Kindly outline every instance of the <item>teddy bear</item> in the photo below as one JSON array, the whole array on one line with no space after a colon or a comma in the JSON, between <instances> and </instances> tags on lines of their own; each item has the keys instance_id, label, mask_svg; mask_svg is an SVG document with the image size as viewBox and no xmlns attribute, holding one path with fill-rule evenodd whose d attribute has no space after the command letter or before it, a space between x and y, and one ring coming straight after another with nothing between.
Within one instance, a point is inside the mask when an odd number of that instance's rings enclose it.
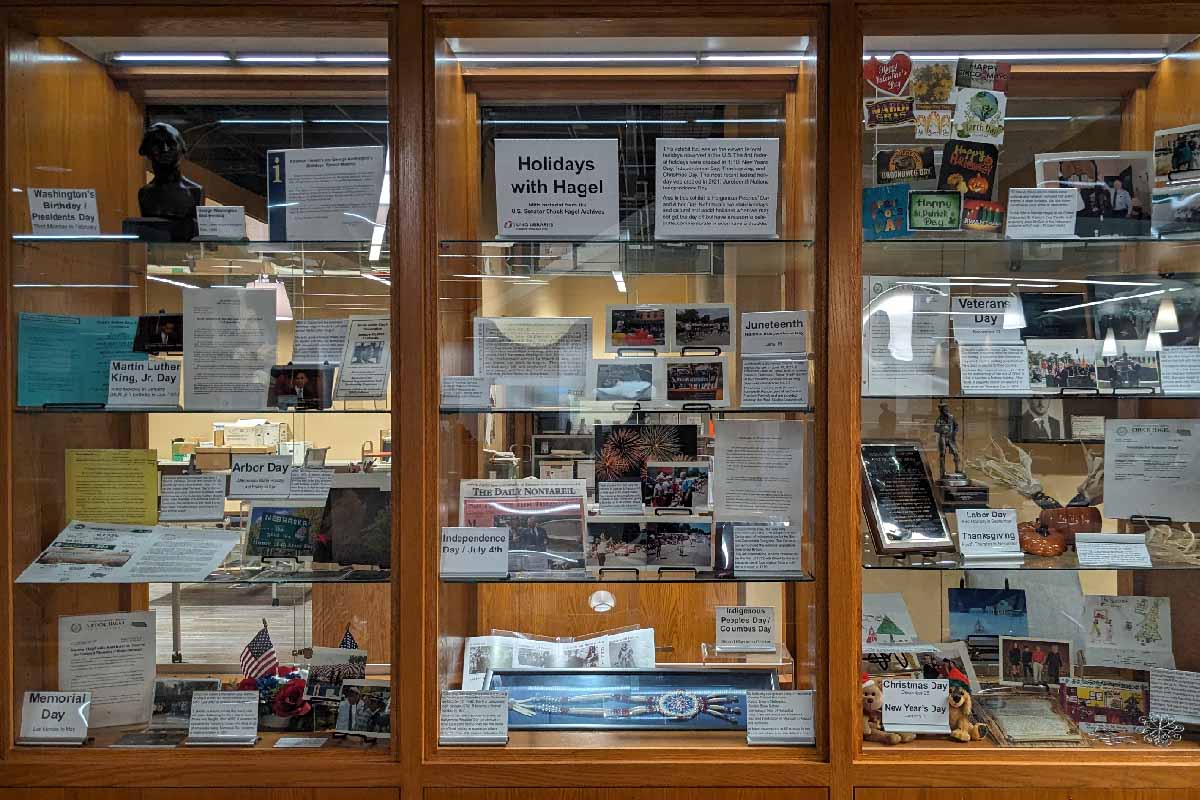
<instances>
[{"instance_id":1,"label":"teddy bear","mask_svg":"<svg viewBox=\"0 0 1200 800\"><path fill-rule=\"evenodd\" d=\"M987 726L972 722L973 703L966 676L956 668L951 668L947 675L950 683L948 700L949 706L950 738L955 741L964 742L979 740L987 735Z\"/></svg>"},{"instance_id":2,"label":"teddy bear","mask_svg":"<svg viewBox=\"0 0 1200 800\"><path fill-rule=\"evenodd\" d=\"M883 692L878 683L863 672L861 676L862 691L863 735L864 740L889 745L893 745L915 740L916 735L912 733L892 733L884 731L882 725Z\"/></svg>"}]
</instances>

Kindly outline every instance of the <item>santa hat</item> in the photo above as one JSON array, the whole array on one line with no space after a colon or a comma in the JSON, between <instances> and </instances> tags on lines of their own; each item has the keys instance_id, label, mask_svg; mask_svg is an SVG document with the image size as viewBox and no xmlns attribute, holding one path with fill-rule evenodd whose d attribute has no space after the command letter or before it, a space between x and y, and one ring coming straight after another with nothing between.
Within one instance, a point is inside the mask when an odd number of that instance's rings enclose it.
<instances>
[{"instance_id":1,"label":"santa hat","mask_svg":"<svg viewBox=\"0 0 1200 800\"><path fill-rule=\"evenodd\" d=\"M964 691L969 691L969 682L967 677L956 667L951 667L947 674L951 686L955 686Z\"/></svg>"},{"instance_id":2,"label":"santa hat","mask_svg":"<svg viewBox=\"0 0 1200 800\"><path fill-rule=\"evenodd\" d=\"M865 672L860 673L861 684L861 688L865 688L876 685L875 680Z\"/></svg>"}]
</instances>

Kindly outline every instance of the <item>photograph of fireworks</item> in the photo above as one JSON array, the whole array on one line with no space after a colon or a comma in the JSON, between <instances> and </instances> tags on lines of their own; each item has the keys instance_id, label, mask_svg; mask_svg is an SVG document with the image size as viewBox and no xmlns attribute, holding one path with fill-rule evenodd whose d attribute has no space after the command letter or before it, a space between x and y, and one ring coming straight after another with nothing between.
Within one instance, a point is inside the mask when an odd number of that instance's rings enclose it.
<instances>
[{"instance_id":1,"label":"photograph of fireworks","mask_svg":"<svg viewBox=\"0 0 1200 800\"><path fill-rule=\"evenodd\" d=\"M595 428L595 469L597 482L621 481L642 482L647 476L647 462L695 461L697 456L697 427L693 425L600 425ZM643 482L643 500L649 503L652 499L652 486L648 495Z\"/></svg>"}]
</instances>

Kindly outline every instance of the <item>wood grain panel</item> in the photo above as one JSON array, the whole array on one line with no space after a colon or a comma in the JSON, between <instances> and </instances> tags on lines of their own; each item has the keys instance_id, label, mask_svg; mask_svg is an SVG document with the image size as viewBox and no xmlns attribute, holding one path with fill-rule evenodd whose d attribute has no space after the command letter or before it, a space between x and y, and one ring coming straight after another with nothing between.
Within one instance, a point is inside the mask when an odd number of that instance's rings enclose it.
<instances>
[{"instance_id":1,"label":"wood grain panel","mask_svg":"<svg viewBox=\"0 0 1200 800\"><path fill-rule=\"evenodd\" d=\"M816 788L686 788L640 789L618 788L563 788L559 789L425 789L425 800L826 800L827 790Z\"/></svg>"},{"instance_id":2,"label":"wood grain panel","mask_svg":"<svg viewBox=\"0 0 1200 800\"><path fill-rule=\"evenodd\" d=\"M1026 788L1006 787L997 789L975 788L947 789L898 788L857 788L854 794L855 800L1196 800L1200 799L1200 790L1160 789L1116 789Z\"/></svg>"}]
</instances>

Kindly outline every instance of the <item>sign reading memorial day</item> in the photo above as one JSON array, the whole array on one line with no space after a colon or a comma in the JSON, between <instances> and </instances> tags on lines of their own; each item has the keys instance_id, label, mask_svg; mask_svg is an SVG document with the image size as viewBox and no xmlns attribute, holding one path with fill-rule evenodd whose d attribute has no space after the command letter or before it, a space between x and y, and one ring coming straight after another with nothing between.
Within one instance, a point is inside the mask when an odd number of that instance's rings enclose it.
<instances>
[{"instance_id":1,"label":"sign reading memorial day","mask_svg":"<svg viewBox=\"0 0 1200 800\"><path fill-rule=\"evenodd\" d=\"M618 148L616 139L550 140L499 139L495 143L496 210L498 238L571 238L616 236L619 230Z\"/></svg>"},{"instance_id":2,"label":"sign reading memorial day","mask_svg":"<svg viewBox=\"0 0 1200 800\"><path fill-rule=\"evenodd\" d=\"M96 189L85 189L31 188L27 189L30 216L31 232L36 235L51 236L95 236L100 234Z\"/></svg>"},{"instance_id":3,"label":"sign reading memorial day","mask_svg":"<svg viewBox=\"0 0 1200 800\"><path fill-rule=\"evenodd\" d=\"M705 139L659 137L656 141L655 239L747 237L773 237L776 233L779 163L779 140L772 138L739 138Z\"/></svg>"}]
</instances>

